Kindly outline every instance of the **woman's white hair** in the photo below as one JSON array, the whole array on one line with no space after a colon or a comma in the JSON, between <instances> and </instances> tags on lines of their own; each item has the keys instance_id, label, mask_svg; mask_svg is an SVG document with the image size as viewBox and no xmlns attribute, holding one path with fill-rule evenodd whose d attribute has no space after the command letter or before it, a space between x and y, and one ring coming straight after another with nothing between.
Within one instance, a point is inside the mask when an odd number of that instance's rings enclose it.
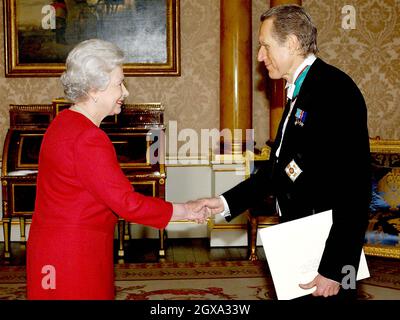
<instances>
[{"instance_id":1,"label":"woman's white hair","mask_svg":"<svg viewBox=\"0 0 400 320\"><path fill-rule=\"evenodd\" d=\"M88 92L91 90L105 90L109 84L111 71L117 67L122 65L124 60L124 55L121 49L112 43L107 41L96 39L91 39L79 43L69 54L66 61L66 70L61 76L61 80L66 98L74 102L85 100L88 98Z\"/></svg>"}]
</instances>

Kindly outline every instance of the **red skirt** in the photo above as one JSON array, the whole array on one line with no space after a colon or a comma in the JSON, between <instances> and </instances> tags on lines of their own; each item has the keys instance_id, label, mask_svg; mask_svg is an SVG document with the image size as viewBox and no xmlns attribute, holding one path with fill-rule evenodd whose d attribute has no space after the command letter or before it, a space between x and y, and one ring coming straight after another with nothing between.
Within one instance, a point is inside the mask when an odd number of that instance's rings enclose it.
<instances>
[{"instance_id":1,"label":"red skirt","mask_svg":"<svg viewBox=\"0 0 400 320\"><path fill-rule=\"evenodd\" d=\"M109 226L106 231L82 226L49 226L37 228L33 225L29 233L27 248L27 299L34 299L81 300L114 299L115 295L114 278L113 251L114 227Z\"/></svg>"}]
</instances>

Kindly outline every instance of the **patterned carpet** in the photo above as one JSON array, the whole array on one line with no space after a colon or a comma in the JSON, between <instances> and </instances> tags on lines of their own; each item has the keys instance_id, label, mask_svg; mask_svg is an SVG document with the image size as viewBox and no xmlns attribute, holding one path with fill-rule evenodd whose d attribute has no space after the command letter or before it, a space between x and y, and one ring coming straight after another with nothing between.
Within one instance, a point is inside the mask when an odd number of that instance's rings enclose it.
<instances>
[{"instance_id":1,"label":"patterned carpet","mask_svg":"<svg viewBox=\"0 0 400 320\"><path fill-rule=\"evenodd\" d=\"M116 287L116 300L272 300L276 299L274 288L265 262L237 261L225 261L223 262L193 263L159 263L127 264L115 265ZM400 300L400 260L386 260L371 258L368 262L371 278L360 281L359 300ZM17 299L21 300L25 299L25 267L2 266L0 270L0 299L11 300Z\"/></svg>"}]
</instances>

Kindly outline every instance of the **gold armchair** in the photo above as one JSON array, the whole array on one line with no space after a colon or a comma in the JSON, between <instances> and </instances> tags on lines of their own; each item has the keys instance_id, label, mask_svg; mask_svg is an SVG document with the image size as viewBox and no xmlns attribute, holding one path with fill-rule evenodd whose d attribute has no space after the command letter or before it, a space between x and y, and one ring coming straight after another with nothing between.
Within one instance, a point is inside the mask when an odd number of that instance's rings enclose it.
<instances>
[{"instance_id":1,"label":"gold armchair","mask_svg":"<svg viewBox=\"0 0 400 320\"><path fill-rule=\"evenodd\" d=\"M370 207L369 222L365 237L364 250L366 254L370 255L400 259L400 140L383 140L378 137L370 140L371 157L372 165L372 199Z\"/></svg>"}]
</instances>

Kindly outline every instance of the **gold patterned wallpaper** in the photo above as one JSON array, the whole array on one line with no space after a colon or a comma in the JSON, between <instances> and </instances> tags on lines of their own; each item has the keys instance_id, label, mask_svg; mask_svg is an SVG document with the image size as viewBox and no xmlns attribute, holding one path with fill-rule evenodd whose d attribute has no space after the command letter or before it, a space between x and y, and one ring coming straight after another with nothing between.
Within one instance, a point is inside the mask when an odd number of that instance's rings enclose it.
<instances>
[{"instance_id":1,"label":"gold patterned wallpaper","mask_svg":"<svg viewBox=\"0 0 400 320\"><path fill-rule=\"evenodd\" d=\"M310 13L318 27L320 56L328 62L338 67L349 74L360 88L365 98L368 109L370 137L378 135L385 139L400 139L400 109L398 105L400 97L400 0L304 0L303 5ZM352 5L356 14L355 29L342 29L342 8L346 5Z\"/></svg>"},{"instance_id":2,"label":"gold patterned wallpaper","mask_svg":"<svg viewBox=\"0 0 400 320\"><path fill-rule=\"evenodd\" d=\"M350 74L361 89L365 96L369 112L370 136L379 135L383 138L400 139L400 108L396 108L396 102L400 101L399 93L400 53L400 0L304 0L303 4L311 13L319 29L319 38L320 56ZM198 132L202 129L219 128L219 0L181 0L181 55L182 75L178 77L138 77L126 78L130 94L127 103L144 102L161 102L166 106L165 121L176 120L178 124L178 129L191 128ZM9 125L8 108L9 104L50 103L51 99L62 96L62 89L57 78L4 78L4 32L1 26L0 35L0 122L0 152L1 152L6 131ZM254 61L253 84L254 92L253 123L257 147L263 146L269 135L269 126L268 103L264 90L264 79L256 59L258 43L257 33L259 24L259 15L268 8L269 0L253 0L253 39ZM342 7L347 4L352 4L356 10L356 28L351 30L342 29ZM1 14L0 22L3 27L3 15ZM3 2L0 7L3 13Z\"/></svg>"}]
</instances>

